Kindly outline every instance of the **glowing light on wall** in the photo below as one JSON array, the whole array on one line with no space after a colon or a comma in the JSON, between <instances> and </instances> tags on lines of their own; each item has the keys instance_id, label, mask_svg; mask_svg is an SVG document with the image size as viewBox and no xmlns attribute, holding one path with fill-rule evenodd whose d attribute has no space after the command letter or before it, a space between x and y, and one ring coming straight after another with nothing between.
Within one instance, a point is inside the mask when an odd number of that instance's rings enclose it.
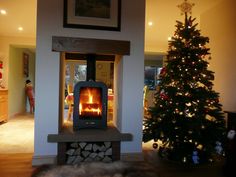
<instances>
[{"instance_id":1,"label":"glowing light on wall","mask_svg":"<svg viewBox=\"0 0 236 177\"><path fill-rule=\"evenodd\" d=\"M23 27L19 26L21 27L18 27L19 32L20 31L23 31Z\"/></svg>"},{"instance_id":2,"label":"glowing light on wall","mask_svg":"<svg viewBox=\"0 0 236 177\"><path fill-rule=\"evenodd\" d=\"M153 22L151 21L149 21L148 24L149 26L153 26Z\"/></svg>"},{"instance_id":3,"label":"glowing light on wall","mask_svg":"<svg viewBox=\"0 0 236 177\"><path fill-rule=\"evenodd\" d=\"M2 9L0 11L1 16L2 15L6 15L7 14L6 10Z\"/></svg>"}]
</instances>

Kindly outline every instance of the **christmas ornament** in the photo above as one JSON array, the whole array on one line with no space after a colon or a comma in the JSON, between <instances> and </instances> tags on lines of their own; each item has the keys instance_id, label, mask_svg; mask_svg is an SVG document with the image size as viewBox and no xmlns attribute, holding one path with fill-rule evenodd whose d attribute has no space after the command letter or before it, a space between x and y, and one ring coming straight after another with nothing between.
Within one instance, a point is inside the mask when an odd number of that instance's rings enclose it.
<instances>
[{"instance_id":1,"label":"christmas ornament","mask_svg":"<svg viewBox=\"0 0 236 177\"><path fill-rule=\"evenodd\" d=\"M160 75L163 76L166 74L166 69L167 68L163 67L160 72Z\"/></svg>"},{"instance_id":2,"label":"christmas ornament","mask_svg":"<svg viewBox=\"0 0 236 177\"><path fill-rule=\"evenodd\" d=\"M156 149L158 148L158 144L157 143L153 143L153 148Z\"/></svg>"},{"instance_id":3,"label":"christmas ornament","mask_svg":"<svg viewBox=\"0 0 236 177\"><path fill-rule=\"evenodd\" d=\"M168 99L168 97L165 93L161 93L160 95L161 99L166 100Z\"/></svg>"},{"instance_id":4,"label":"christmas ornament","mask_svg":"<svg viewBox=\"0 0 236 177\"><path fill-rule=\"evenodd\" d=\"M183 157L182 162L185 163L187 162L187 158L185 157Z\"/></svg>"},{"instance_id":5,"label":"christmas ornament","mask_svg":"<svg viewBox=\"0 0 236 177\"><path fill-rule=\"evenodd\" d=\"M223 150L221 142L217 141L216 140L216 144L215 149L217 153L217 154L221 155Z\"/></svg>"},{"instance_id":6,"label":"christmas ornament","mask_svg":"<svg viewBox=\"0 0 236 177\"><path fill-rule=\"evenodd\" d=\"M210 158L209 161L211 164L213 161L213 159Z\"/></svg>"},{"instance_id":7,"label":"christmas ornament","mask_svg":"<svg viewBox=\"0 0 236 177\"><path fill-rule=\"evenodd\" d=\"M192 11L192 7L196 4L187 2L187 0L186 0L181 4L176 7L180 8L181 12L181 16L182 15L185 13L190 13L191 15Z\"/></svg>"},{"instance_id":8,"label":"christmas ornament","mask_svg":"<svg viewBox=\"0 0 236 177\"><path fill-rule=\"evenodd\" d=\"M197 147L197 149L202 150L203 148L203 147L200 143Z\"/></svg>"},{"instance_id":9,"label":"christmas ornament","mask_svg":"<svg viewBox=\"0 0 236 177\"><path fill-rule=\"evenodd\" d=\"M235 130L230 130L227 135L227 138L231 140L234 139L236 133Z\"/></svg>"},{"instance_id":10,"label":"christmas ornament","mask_svg":"<svg viewBox=\"0 0 236 177\"><path fill-rule=\"evenodd\" d=\"M173 121L172 119L172 123L174 123L175 125L176 121L175 118Z\"/></svg>"},{"instance_id":11,"label":"christmas ornament","mask_svg":"<svg viewBox=\"0 0 236 177\"><path fill-rule=\"evenodd\" d=\"M198 153L197 151L193 151L192 156L192 160L194 164L199 164L199 160Z\"/></svg>"}]
</instances>

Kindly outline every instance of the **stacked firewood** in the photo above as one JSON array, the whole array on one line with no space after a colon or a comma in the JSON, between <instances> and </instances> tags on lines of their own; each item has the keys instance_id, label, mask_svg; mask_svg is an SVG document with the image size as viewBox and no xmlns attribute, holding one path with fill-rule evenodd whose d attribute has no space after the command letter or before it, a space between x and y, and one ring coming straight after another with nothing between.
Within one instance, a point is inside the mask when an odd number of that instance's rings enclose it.
<instances>
[{"instance_id":1,"label":"stacked firewood","mask_svg":"<svg viewBox=\"0 0 236 177\"><path fill-rule=\"evenodd\" d=\"M91 162L95 161L108 162L112 162L112 147L111 142L93 142L95 143L89 142L75 142L71 143L68 143L68 147L66 153L67 158L66 160L66 164L78 164L82 162Z\"/></svg>"}]
</instances>

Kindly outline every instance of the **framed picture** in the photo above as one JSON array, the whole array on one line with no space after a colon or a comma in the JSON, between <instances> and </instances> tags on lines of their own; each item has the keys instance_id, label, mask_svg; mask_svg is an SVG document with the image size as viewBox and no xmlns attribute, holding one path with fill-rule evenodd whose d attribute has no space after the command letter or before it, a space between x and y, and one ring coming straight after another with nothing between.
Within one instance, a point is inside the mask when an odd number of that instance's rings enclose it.
<instances>
[{"instance_id":1,"label":"framed picture","mask_svg":"<svg viewBox=\"0 0 236 177\"><path fill-rule=\"evenodd\" d=\"M64 0L64 20L63 25L64 27L73 28L94 29L103 30L116 31L120 31L121 19L121 0Z\"/></svg>"},{"instance_id":2,"label":"framed picture","mask_svg":"<svg viewBox=\"0 0 236 177\"><path fill-rule=\"evenodd\" d=\"M23 53L23 71L24 77L28 77L29 75L29 54L25 53Z\"/></svg>"}]
</instances>

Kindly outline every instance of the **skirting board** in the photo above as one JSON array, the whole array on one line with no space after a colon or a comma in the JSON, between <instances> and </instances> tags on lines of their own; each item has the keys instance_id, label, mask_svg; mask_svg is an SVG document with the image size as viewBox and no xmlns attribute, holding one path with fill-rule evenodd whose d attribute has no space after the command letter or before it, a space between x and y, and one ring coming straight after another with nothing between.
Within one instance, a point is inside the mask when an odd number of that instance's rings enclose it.
<instances>
[{"instance_id":1,"label":"skirting board","mask_svg":"<svg viewBox=\"0 0 236 177\"><path fill-rule=\"evenodd\" d=\"M57 156L55 155L47 155L43 156L33 156L32 161L32 166L38 166L48 164L56 164L57 160Z\"/></svg>"},{"instance_id":2,"label":"skirting board","mask_svg":"<svg viewBox=\"0 0 236 177\"><path fill-rule=\"evenodd\" d=\"M56 164L57 160L57 156L55 155L47 155L43 156L33 156L32 162L32 166L38 166L48 164ZM124 161L142 161L144 160L143 155L142 153L123 153L120 158L122 158L119 160Z\"/></svg>"}]
</instances>

